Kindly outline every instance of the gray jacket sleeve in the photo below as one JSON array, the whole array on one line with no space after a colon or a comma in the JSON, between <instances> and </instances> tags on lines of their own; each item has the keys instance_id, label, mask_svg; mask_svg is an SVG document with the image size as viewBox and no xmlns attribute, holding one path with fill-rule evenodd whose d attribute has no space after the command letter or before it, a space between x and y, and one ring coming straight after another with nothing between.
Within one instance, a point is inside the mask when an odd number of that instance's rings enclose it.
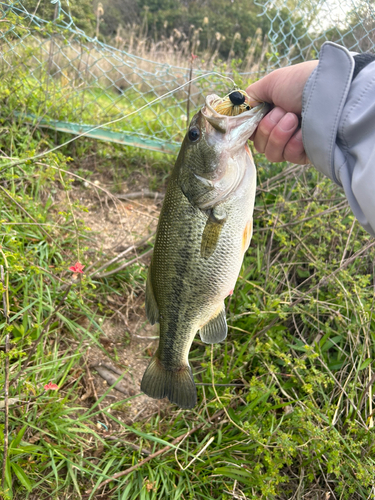
<instances>
[{"instance_id":1,"label":"gray jacket sleeve","mask_svg":"<svg viewBox=\"0 0 375 500\"><path fill-rule=\"evenodd\" d=\"M310 160L317 169L329 177L343 188L352 210L361 225L375 237L375 62L371 62L360 71L356 77L352 80L355 63L353 55L342 47L327 41L323 46L320 53L319 63L307 82L303 91L302 131L305 150Z\"/></svg>"}]
</instances>

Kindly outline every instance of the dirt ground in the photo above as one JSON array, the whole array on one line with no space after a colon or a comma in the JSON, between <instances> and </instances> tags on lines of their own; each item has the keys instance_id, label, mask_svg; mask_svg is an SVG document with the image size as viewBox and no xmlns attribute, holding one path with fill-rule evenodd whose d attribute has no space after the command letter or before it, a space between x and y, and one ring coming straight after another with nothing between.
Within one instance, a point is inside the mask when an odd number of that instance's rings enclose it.
<instances>
[{"instance_id":1,"label":"dirt ground","mask_svg":"<svg viewBox=\"0 0 375 500\"><path fill-rule=\"evenodd\" d=\"M116 363L105 355L99 347L91 346L87 354L87 360L90 367L90 372L98 399L108 391L109 387L121 376L120 382L116 385L122 390L111 389L103 400L102 407L134 397L124 404L119 410L114 412L118 418L129 425L139 419L144 419L157 412L161 407L160 402L154 400L140 392L140 385L143 374L149 362L149 355L153 354L157 347L157 329L149 325L144 325L145 318L141 319L142 326L138 328L134 324L134 329L130 336L130 342L124 345L124 326L119 322L105 321L102 326L105 336L100 338L101 343L108 353L112 354L116 353ZM87 392L80 397L84 401L87 397ZM92 396L89 385L87 384L89 397ZM139 331L142 335L135 334L134 330Z\"/></svg>"},{"instance_id":2,"label":"dirt ground","mask_svg":"<svg viewBox=\"0 0 375 500\"><path fill-rule=\"evenodd\" d=\"M151 326L145 317L144 295L136 297L125 297L122 302L118 296L108 297L109 305L119 312L105 320L101 326L104 333L99 339L103 349L93 344L89 347L86 354L87 372L85 379L85 389L81 397L81 402L88 405L107 392L120 376L122 377L117 386L121 390L111 389L100 404L103 407L124 401L124 405L116 405L117 409L113 411L118 419L130 424L139 419L143 420L160 410L167 402L156 401L140 392L140 383L151 356L156 350L158 342L158 325ZM160 199L139 196L135 199L120 199L123 195L113 195L103 181L96 181L86 186L79 185L70 192L71 201L79 202L89 210L79 214L79 218L84 220L85 225L92 229L92 253L99 250L104 254L103 263L107 262L131 246L136 244L155 232L161 205ZM139 252L135 249L127 254L125 259L132 260L145 250ZM150 255L141 260L145 265L149 265ZM107 423L98 420L98 427ZM129 189L124 185L124 193L129 193ZM139 193L140 188L130 190ZM121 259L118 266L126 261Z\"/></svg>"}]
</instances>

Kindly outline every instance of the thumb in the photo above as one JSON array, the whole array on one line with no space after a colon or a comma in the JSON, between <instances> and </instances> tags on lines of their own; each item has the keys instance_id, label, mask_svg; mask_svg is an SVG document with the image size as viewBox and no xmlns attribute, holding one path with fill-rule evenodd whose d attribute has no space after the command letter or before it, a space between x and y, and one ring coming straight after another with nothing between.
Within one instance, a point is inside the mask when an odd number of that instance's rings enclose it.
<instances>
[{"instance_id":1,"label":"thumb","mask_svg":"<svg viewBox=\"0 0 375 500\"><path fill-rule=\"evenodd\" d=\"M302 98L303 90L308 79L318 64L318 60L313 60L295 65L277 69L251 85L247 88L247 92L250 98L248 104L253 106L256 103L263 101L273 104L282 108L286 111L300 115L302 110Z\"/></svg>"},{"instance_id":2,"label":"thumb","mask_svg":"<svg viewBox=\"0 0 375 500\"><path fill-rule=\"evenodd\" d=\"M266 76L252 84L246 89L247 95L248 93L249 98L248 102L251 107L255 106L261 102L273 103L272 94L273 86L272 82L273 78L272 77L272 73Z\"/></svg>"}]
</instances>

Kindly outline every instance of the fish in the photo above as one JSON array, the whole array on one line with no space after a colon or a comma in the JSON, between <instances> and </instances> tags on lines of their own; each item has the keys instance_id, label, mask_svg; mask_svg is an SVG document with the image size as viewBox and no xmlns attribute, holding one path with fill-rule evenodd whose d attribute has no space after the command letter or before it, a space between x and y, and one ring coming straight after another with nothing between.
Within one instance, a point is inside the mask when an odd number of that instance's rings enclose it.
<instances>
[{"instance_id":1,"label":"fish","mask_svg":"<svg viewBox=\"0 0 375 500\"><path fill-rule=\"evenodd\" d=\"M193 340L198 331L203 342L209 344L222 342L226 338L228 330L225 311L224 299L232 294L240 271L244 255L249 246L252 234L252 223L256 186L256 170L247 141L269 109L265 103L236 116L225 116L216 112L212 105L219 97L212 93L206 97L204 106L192 119L184 139L169 181L159 219L153 253L147 276L145 305L147 317L151 324L159 323L160 333L158 347L142 378L141 389L145 394L155 399L167 398L183 409L191 409L197 404L197 392L188 357Z\"/></svg>"}]
</instances>

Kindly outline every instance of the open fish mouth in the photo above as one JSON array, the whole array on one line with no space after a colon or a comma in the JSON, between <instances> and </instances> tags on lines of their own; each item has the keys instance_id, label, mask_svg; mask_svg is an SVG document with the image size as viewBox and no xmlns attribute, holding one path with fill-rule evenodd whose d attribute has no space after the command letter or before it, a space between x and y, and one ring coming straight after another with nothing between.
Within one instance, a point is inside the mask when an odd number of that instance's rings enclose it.
<instances>
[{"instance_id":1,"label":"open fish mouth","mask_svg":"<svg viewBox=\"0 0 375 500\"><path fill-rule=\"evenodd\" d=\"M202 114L208 123L213 129L222 134L225 134L227 140L231 145L236 144L239 148L243 147L247 140L252 135L262 118L267 114L270 109L270 105L267 103L263 103L249 110L235 116L231 116L223 115L217 112L212 105L218 98L218 96L214 94L206 96L205 105L202 110Z\"/></svg>"}]
</instances>

